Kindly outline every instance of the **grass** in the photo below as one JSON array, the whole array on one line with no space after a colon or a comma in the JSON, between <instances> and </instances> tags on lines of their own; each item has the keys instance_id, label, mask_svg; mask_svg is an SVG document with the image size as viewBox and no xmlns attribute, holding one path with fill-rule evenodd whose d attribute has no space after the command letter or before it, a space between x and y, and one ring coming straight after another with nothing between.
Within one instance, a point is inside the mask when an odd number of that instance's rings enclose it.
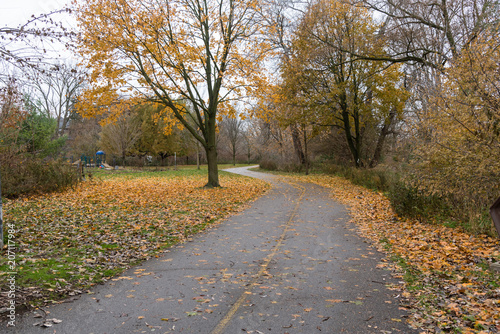
<instances>
[{"instance_id":1,"label":"grass","mask_svg":"<svg viewBox=\"0 0 500 334\"><path fill-rule=\"evenodd\" d=\"M194 167L176 170L156 171L147 170L119 172L98 171L92 177L75 188L63 192L6 200L4 204L4 222L15 226L17 289L15 301L33 306L44 304L48 300L56 300L85 290L118 274L137 262L157 255L163 250L183 240L243 208L245 203L256 198L268 189L268 185L261 181L221 171L220 176L222 188L203 189L206 179L206 170L198 170ZM3 256L0 260L0 288L5 291L8 266L7 258ZM0 309L8 301L0 299Z\"/></svg>"},{"instance_id":2,"label":"grass","mask_svg":"<svg viewBox=\"0 0 500 334\"><path fill-rule=\"evenodd\" d=\"M423 288L422 282L423 277L422 272L415 267L408 263L406 259L394 252L388 239L385 237L379 241L387 253L391 253L390 258L391 262L396 264L403 273L403 278L407 285L406 287L409 291L413 291L422 290Z\"/></svg>"},{"instance_id":3,"label":"grass","mask_svg":"<svg viewBox=\"0 0 500 334\"><path fill-rule=\"evenodd\" d=\"M108 170L93 167L91 168L86 168L86 170L93 171L98 173L107 172L107 173L114 172L121 172L126 171L126 172L149 171L156 171L179 170L198 170L197 165L182 165L172 166L146 166L142 167L124 166L126 167L120 166L118 170L112 170L106 171ZM242 167L254 166L258 164L240 164L242 163L234 165L232 164L218 164L219 170ZM204 164L200 164L200 170L207 171L208 165Z\"/></svg>"}]
</instances>

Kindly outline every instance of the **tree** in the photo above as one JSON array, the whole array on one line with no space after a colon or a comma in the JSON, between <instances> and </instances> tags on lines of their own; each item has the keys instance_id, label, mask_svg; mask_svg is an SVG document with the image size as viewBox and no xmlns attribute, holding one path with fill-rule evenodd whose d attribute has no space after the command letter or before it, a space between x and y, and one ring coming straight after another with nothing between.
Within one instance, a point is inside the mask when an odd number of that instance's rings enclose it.
<instances>
[{"instance_id":1,"label":"tree","mask_svg":"<svg viewBox=\"0 0 500 334\"><path fill-rule=\"evenodd\" d=\"M267 38L272 48L278 56L278 64L280 63L284 66L291 66L293 35L297 28L297 18L299 14L303 14L301 7L303 7L303 3L295 0L268 0L262 12L265 21L268 28ZM288 127L290 131L292 138L293 147L298 160L302 166L306 166L308 162L305 150L306 143L302 144L300 130L303 126L297 123L297 118L293 117L289 117L292 106L288 103L281 103L275 99L271 98L272 102L267 101L273 106L277 108L273 113L278 116L279 122L284 128ZM281 110L285 112L276 113L276 110ZM288 115L280 118L281 114ZM269 100L269 97L265 97L264 100Z\"/></svg>"},{"instance_id":2,"label":"tree","mask_svg":"<svg viewBox=\"0 0 500 334\"><path fill-rule=\"evenodd\" d=\"M84 94L80 110L86 117L106 113L109 105L115 118L126 109L124 100L117 99L127 89L130 96L164 105L168 110L201 144L205 150L208 162L208 187L219 187L216 142L216 123L221 114L231 114L231 109L223 107L232 100L251 95L258 86L252 83L261 83L265 78L258 67L264 58L266 45L258 38L260 26L256 14L260 0L177 0L173 1L161 0L90 0L77 4L77 18L82 35L79 48L91 73L91 84Z\"/></svg>"},{"instance_id":3,"label":"tree","mask_svg":"<svg viewBox=\"0 0 500 334\"><path fill-rule=\"evenodd\" d=\"M0 73L0 79L4 79L9 71L5 69L19 69L24 72L28 69L39 71L44 71L43 66L39 65L51 65L48 56L48 45L53 45L58 42L64 45L68 46L69 41L75 34L71 32L60 23L53 20L57 14L68 12L68 9L62 9L36 16L34 15L26 22L16 27L0 27L0 64L5 70Z\"/></svg>"},{"instance_id":4,"label":"tree","mask_svg":"<svg viewBox=\"0 0 500 334\"><path fill-rule=\"evenodd\" d=\"M500 191L498 180L500 176L500 76L498 69L500 58L500 44L498 40L498 26L493 26L480 33L450 64L446 70L441 85L435 90L430 98L432 104L426 115L416 126L416 143L413 153L412 168L408 180L417 188L426 194L437 194L449 201L455 212L470 219L469 223L480 230L481 226L477 226L478 217L487 214L487 209L496 199Z\"/></svg>"},{"instance_id":5,"label":"tree","mask_svg":"<svg viewBox=\"0 0 500 334\"><path fill-rule=\"evenodd\" d=\"M407 119L412 122L426 116L426 112L432 108L432 102L428 99L440 87L445 70L455 58L459 57L464 49L480 35L483 31L497 22L500 8L497 2L489 0L444 0L440 1L424 0L411 1L403 0L362 0L363 5L373 11L384 21L378 32L379 36L385 40L383 53L374 52L356 55L358 59L364 59L397 63L403 63L405 67L405 88L412 93L407 105L408 114L414 119Z\"/></svg>"},{"instance_id":6,"label":"tree","mask_svg":"<svg viewBox=\"0 0 500 334\"><path fill-rule=\"evenodd\" d=\"M14 146L13 144L17 139L22 122L26 119L28 113L23 102L22 92L19 89L17 81L13 78L8 78L5 86L0 88L0 140L1 146L7 145L8 146Z\"/></svg>"},{"instance_id":7,"label":"tree","mask_svg":"<svg viewBox=\"0 0 500 334\"><path fill-rule=\"evenodd\" d=\"M253 138L251 137L251 133L249 129L248 128L243 132L242 137L244 141L246 146L247 164L250 164L252 152L252 148L253 144L252 142Z\"/></svg>"},{"instance_id":8,"label":"tree","mask_svg":"<svg viewBox=\"0 0 500 334\"><path fill-rule=\"evenodd\" d=\"M242 134L243 120L239 118L234 117L224 116L222 120L219 124L220 132L221 136L227 141L231 152L233 164L234 166L236 163L236 156L238 145L242 138Z\"/></svg>"},{"instance_id":9,"label":"tree","mask_svg":"<svg viewBox=\"0 0 500 334\"><path fill-rule=\"evenodd\" d=\"M40 103L34 105L43 113L48 117L55 118L57 125L54 135L61 138L68 126L69 122L75 111L74 105L81 90L84 84L84 76L80 72L76 66L63 65L52 65L50 71L45 71L42 73L38 71L32 71L32 79L30 82L34 89L34 92L39 99Z\"/></svg>"},{"instance_id":10,"label":"tree","mask_svg":"<svg viewBox=\"0 0 500 334\"><path fill-rule=\"evenodd\" d=\"M485 28L497 20L499 12L498 3L490 0L444 0L437 2L430 0L409 1L405 0L362 0L366 6L382 15L384 22L379 33L387 38L386 53L357 54L367 59L418 64L441 70L445 64L460 54L463 48L467 46Z\"/></svg>"},{"instance_id":11,"label":"tree","mask_svg":"<svg viewBox=\"0 0 500 334\"><path fill-rule=\"evenodd\" d=\"M120 156L124 163L127 155L132 152L133 148L140 138L141 134L141 123L137 115L130 112L125 112L113 123L108 124L103 127L100 135L100 139L99 143L102 150L109 154Z\"/></svg>"},{"instance_id":12,"label":"tree","mask_svg":"<svg viewBox=\"0 0 500 334\"><path fill-rule=\"evenodd\" d=\"M38 112L37 110L31 109L26 119L23 121L19 135L18 144L24 146L24 150L28 153L42 157L52 156L53 157L57 156L66 141L66 137L53 138L57 125L56 120Z\"/></svg>"},{"instance_id":13,"label":"tree","mask_svg":"<svg viewBox=\"0 0 500 334\"><path fill-rule=\"evenodd\" d=\"M135 107L134 112L138 113L141 123L141 136L136 145L136 149L143 154L150 154L154 156L160 156L163 164L165 158L172 156L176 153L181 155L185 149L185 139L180 128L178 127L179 123L175 124L168 113L165 113L165 107L161 105L148 104L144 104Z\"/></svg>"},{"instance_id":14,"label":"tree","mask_svg":"<svg viewBox=\"0 0 500 334\"><path fill-rule=\"evenodd\" d=\"M401 111L407 96L405 90L400 87L401 74L396 66L386 67L383 62L359 61L353 54L371 53L373 50L382 49L381 40L376 37L377 26L373 23L368 12L362 8L338 1L320 1L309 6L296 33L289 62L283 64L283 83L281 88L280 99L291 104L286 118L299 120L303 125L312 124L328 125L342 131L351 154L354 165L358 167L366 165L367 156L364 139L369 129L380 127L379 139L387 136L390 125ZM372 165L376 164L380 157L374 156Z\"/></svg>"},{"instance_id":15,"label":"tree","mask_svg":"<svg viewBox=\"0 0 500 334\"><path fill-rule=\"evenodd\" d=\"M69 153L75 156L75 160L83 155L88 156L93 156L100 149L99 142L99 136L102 128L97 119L85 119L77 114L73 116L69 125L68 134L68 139Z\"/></svg>"}]
</instances>

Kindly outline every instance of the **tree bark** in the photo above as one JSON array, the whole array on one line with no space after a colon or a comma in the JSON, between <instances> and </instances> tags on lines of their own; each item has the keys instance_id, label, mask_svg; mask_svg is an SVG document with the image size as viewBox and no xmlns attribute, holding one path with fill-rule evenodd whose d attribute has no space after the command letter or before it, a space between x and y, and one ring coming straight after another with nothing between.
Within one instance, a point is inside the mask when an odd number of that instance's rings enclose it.
<instances>
[{"instance_id":1,"label":"tree bark","mask_svg":"<svg viewBox=\"0 0 500 334\"><path fill-rule=\"evenodd\" d=\"M208 188L220 187L218 176L217 146L216 143L216 121L215 112L213 112L211 116L207 120L207 131L205 134L206 144L205 149L207 157L208 171L208 183L204 186Z\"/></svg>"},{"instance_id":2,"label":"tree bark","mask_svg":"<svg viewBox=\"0 0 500 334\"><path fill-rule=\"evenodd\" d=\"M299 162L301 165L305 165L306 162L304 153L302 147L300 136L299 132L296 125L294 124L290 126L290 127L292 135L292 139L295 151L297 155Z\"/></svg>"},{"instance_id":3,"label":"tree bark","mask_svg":"<svg viewBox=\"0 0 500 334\"><path fill-rule=\"evenodd\" d=\"M199 147L199 143L198 141L194 144L196 144L196 155L197 169L200 170L200 156Z\"/></svg>"},{"instance_id":4,"label":"tree bark","mask_svg":"<svg viewBox=\"0 0 500 334\"><path fill-rule=\"evenodd\" d=\"M370 161L369 168L373 168L377 166L380 160L383 147L385 140L385 139L390 132L390 127L396 115L396 111L392 108L387 118L385 119L384 124L380 132L380 134L378 138L377 143L372 160Z\"/></svg>"},{"instance_id":5,"label":"tree bark","mask_svg":"<svg viewBox=\"0 0 500 334\"><path fill-rule=\"evenodd\" d=\"M357 141L355 144L355 138L353 138L351 131L351 127L350 123L349 114L347 110L347 106L345 106L343 113L342 111L343 129L346 136L346 140L348 144L350 150L356 167L360 167L359 154Z\"/></svg>"},{"instance_id":6,"label":"tree bark","mask_svg":"<svg viewBox=\"0 0 500 334\"><path fill-rule=\"evenodd\" d=\"M303 131L304 146L305 154L305 175L308 175L309 173L309 160L308 153L307 138L307 134L306 129L304 126Z\"/></svg>"},{"instance_id":7,"label":"tree bark","mask_svg":"<svg viewBox=\"0 0 500 334\"><path fill-rule=\"evenodd\" d=\"M217 155L217 150L215 145L206 148L207 161L208 165L208 183L204 186L208 188L220 187L218 176Z\"/></svg>"}]
</instances>

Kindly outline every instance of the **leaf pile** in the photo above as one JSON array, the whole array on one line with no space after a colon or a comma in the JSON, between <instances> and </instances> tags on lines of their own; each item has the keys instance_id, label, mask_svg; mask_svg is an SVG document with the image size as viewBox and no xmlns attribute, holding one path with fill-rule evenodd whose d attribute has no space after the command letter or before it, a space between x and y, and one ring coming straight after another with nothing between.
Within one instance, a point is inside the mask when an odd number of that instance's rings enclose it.
<instances>
[{"instance_id":1,"label":"leaf pile","mask_svg":"<svg viewBox=\"0 0 500 334\"><path fill-rule=\"evenodd\" d=\"M424 224L413 220L402 220L393 211L389 201L384 195L353 184L343 178L324 175L295 176L296 180L312 182L333 189L332 196L349 207L353 220L357 225L359 234L373 241L379 249L388 252L392 261L380 264L380 267L396 267L405 274L399 276L405 280L404 292L400 295L405 298L412 315L410 322L414 327L423 329L428 333L454 332L471 333L500 333L500 282L498 273L488 271L488 262L500 258L500 241L486 236L471 236L459 230L439 225Z\"/></svg>"},{"instance_id":2,"label":"leaf pile","mask_svg":"<svg viewBox=\"0 0 500 334\"><path fill-rule=\"evenodd\" d=\"M220 177L223 188L205 189L206 175L196 172L177 175L167 172L161 174L157 173L153 176L149 173L130 175L117 175L99 181L85 182L75 189L59 193L9 201L4 204L5 224L13 223L15 227L17 285L16 302L27 305L43 304L68 295L73 295L124 270L133 263L153 256L163 249L185 239L190 235L243 208L243 204L261 195L269 187L265 182L240 176L223 173ZM8 273L7 259L4 255L0 260L0 272ZM7 295L3 292L0 296L0 309L7 305ZM6 277L3 273L0 279L1 291L6 291Z\"/></svg>"}]
</instances>

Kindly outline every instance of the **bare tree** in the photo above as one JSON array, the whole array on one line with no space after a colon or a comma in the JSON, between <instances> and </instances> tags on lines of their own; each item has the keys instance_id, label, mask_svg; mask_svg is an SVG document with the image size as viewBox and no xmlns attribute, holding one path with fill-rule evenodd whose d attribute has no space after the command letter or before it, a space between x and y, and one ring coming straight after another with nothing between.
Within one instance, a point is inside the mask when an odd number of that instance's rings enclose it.
<instances>
[{"instance_id":1,"label":"bare tree","mask_svg":"<svg viewBox=\"0 0 500 334\"><path fill-rule=\"evenodd\" d=\"M48 54L49 46L59 43L67 47L70 43L71 39L75 34L55 20L55 16L60 13L69 12L69 8L62 9L32 17L26 22L16 27L0 27L0 65L3 69L0 72L0 77L6 77L11 69L19 69L24 72L26 68L38 71L43 69L40 64L51 64Z\"/></svg>"},{"instance_id":2,"label":"bare tree","mask_svg":"<svg viewBox=\"0 0 500 334\"><path fill-rule=\"evenodd\" d=\"M484 29L489 25L496 22L499 12L498 2L490 0L419 0L415 1L403 0L363 0L363 4L369 8L381 14L384 20L380 33L386 40L389 53L376 55L361 55L362 58L395 62L402 62L427 66L440 69L449 61L454 58Z\"/></svg>"},{"instance_id":3,"label":"bare tree","mask_svg":"<svg viewBox=\"0 0 500 334\"><path fill-rule=\"evenodd\" d=\"M126 157L131 152L134 146L141 136L141 123L137 117L130 112L126 112L120 116L116 122L104 126L100 135L100 147L108 154L114 154L120 156L124 162Z\"/></svg>"},{"instance_id":4,"label":"bare tree","mask_svg":"<svg viewBox=\"0 0 500 334\"><path fill-rule=\"evenodd\" d=\"M68 126L70 119L75 112L74 106L81 89L84 87L84 76L75 65L63 65L52 65L50 71L39 72L33 71L33 80L31 80L31 84L34 90L35 95L39 98L40 103L34 106L42 113L48 117L56 119L57 125L55 136L59 137L63 135Z\"/></svg>"},{"instance_id":5,"label":"bare tree","mask_svg":"<svg viewBox=\"0 0 500 334\"><path fill-rule=\"evenodd\" d=\"M69 153L75 155L76 159L82 155L92 156L100 149L99 142L99 135L101 131L101 127L97 119L84 119L77 115L70 123L69 128L69 136L68 140L69 146Z\"/></svg>"},{"instance_id":6,"label":"bare tree","mask_svg":"<svg viewBox=\"0 0 500 334\"><path fill-rule=\"evenodd\" d=\"M236 157L238 146L242 138L242 133L243 121L238 118L233 118L228 116L224 116L222 120L219 124L220 130L221 135L226 139L229 145L232 157L233 165L237 164L236 163Z\"/></svg>"}]
</instances>

